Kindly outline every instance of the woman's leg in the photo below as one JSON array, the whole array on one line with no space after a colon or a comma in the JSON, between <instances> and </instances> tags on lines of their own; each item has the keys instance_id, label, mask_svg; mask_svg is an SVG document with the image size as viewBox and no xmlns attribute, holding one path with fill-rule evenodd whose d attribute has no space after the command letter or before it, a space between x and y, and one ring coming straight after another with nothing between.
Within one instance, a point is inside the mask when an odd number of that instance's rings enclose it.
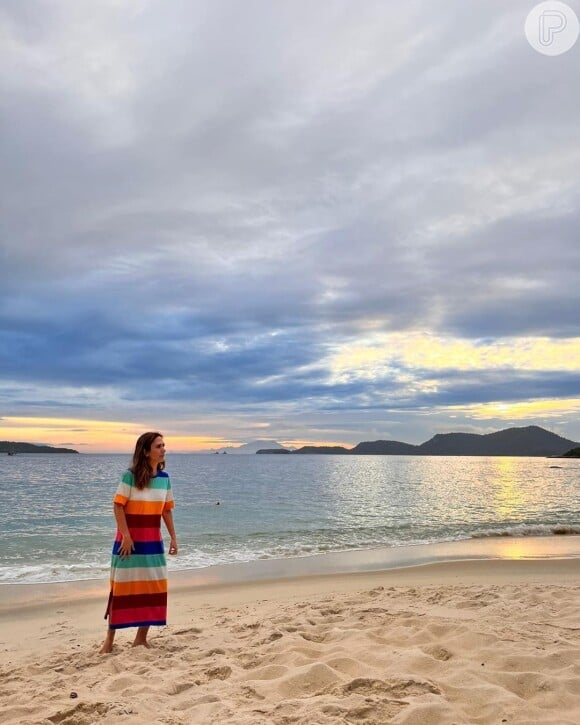
<instances>
[{"instance_id":1,"label":"woman's leg","mask_svg":"<svg viewBox=\"0 0 580 725\"><path fill-rule=\"evenodd\" d=\"M147 641L147 635L149 630L149 626L145 626L143 627L139 627L136 634L135 639L133 643L132 647L140 646L151 647Z\"/></svg>"},{"instance_id":2,"label":"woman's leg","mask_svg":"<svg viewBox=\"0 0 580 725\"><path fill-rule=\"evenodd\" d=\"M114 629L108 629L106 635L105 640L100 650L100 654L111 653L112 651L116 630Z\"/></svg>"}]
</instances>

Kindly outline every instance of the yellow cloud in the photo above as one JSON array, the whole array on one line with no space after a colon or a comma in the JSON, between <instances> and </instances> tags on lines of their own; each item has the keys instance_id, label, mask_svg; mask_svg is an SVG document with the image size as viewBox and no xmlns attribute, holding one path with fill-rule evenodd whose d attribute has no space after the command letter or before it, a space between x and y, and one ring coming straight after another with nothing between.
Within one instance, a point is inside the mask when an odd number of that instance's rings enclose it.
<instances>
[{"instance_id":1,"label":"yellow cloud","mask_svg":"<svg viewBox=\"0 0 580 725\"><path fill-rule=\"evenodd\" d=\"M5 417L0 422L0 436L5 439L57 446L68 443L67 447L78 448L81 452L102 451L118 451L123 452L131 449L137 436L146 429L134 423L93 420L59 418Z\"/></svg>"},{"instance_id":2,"label":"yellow cloud","mask_svg":"<svg viewBox=\"0 0 580 725\"><path fill-rule=\"evenodd\" d=\"M149 428L140 423L58 418L10 417L4 417L0 422L0 439L38 443L55 446L62 446L64 442L67 447L75 448L81 452L132 452L137 437ZM172 436L170 431L163 429L169 451L184 452L207 449L224 445L223 439L205 436L186 436L180 435Z\"/></svg>"},{"instance_id":3,"label":"yellow cloud","mask_svg":"<svg viewBox=\"0 0 580 725\"><path fill-rule=\"evenodd\" d=\"M580 398L570 398L566 399L552 399L525 401L512 403L494 402L463 406L449 406L447 410L459 410L477 419L503 419L516 420L558 417L578 411L580 414Z\"/></svg>"},{"instance_id":4,"label":"yellow cloud","mask_svg":"<svg viewBox=\"0 0 580 725\"><path fill-rule=\"evenodd\" d=\"M376 334L366 339L364 343L355 345L345 345L332 352L327 361L334 382L343 382L354 379L372 379L392 373L401 366L409 370L417 369L436 370L450 369L460 371L501 369L501 368L542 371L553 370L571 371L579 369L580 351L580 338L557 340L546 338L514 338L488 343L416 332L410 333Z\"/></svg>"}]
</instances>

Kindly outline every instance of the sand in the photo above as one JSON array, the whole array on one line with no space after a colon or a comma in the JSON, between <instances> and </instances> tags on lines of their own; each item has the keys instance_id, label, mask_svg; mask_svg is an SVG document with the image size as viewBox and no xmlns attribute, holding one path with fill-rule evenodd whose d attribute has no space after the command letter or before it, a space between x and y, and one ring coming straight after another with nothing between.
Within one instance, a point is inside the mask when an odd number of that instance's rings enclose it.
<instances>
[{"instance_id":1,"label":"sand","mask_svg":"<svg viewBox=\"0 0 580 725\"><path fill-rule=\"evenodd\" d=\"M86 724L101 723L240 723L255 724L374 723L464 725L468 723L578 725L580 721L580 558L454 561L382 571L298 577L289 579L193 586L185 575L170 582L170 626L151 631L151 649L130 648L132 630L119 630L113 654L104 656L97 653L104 633L106 582L38 587L0 587L0 676L0 723Z\"/></svg>"}]
</instances>

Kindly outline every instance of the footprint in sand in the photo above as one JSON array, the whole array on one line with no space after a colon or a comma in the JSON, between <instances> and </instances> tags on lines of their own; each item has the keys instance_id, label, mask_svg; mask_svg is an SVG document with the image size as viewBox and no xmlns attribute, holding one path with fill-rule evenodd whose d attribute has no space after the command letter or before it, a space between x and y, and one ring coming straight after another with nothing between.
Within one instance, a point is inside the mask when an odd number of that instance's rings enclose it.
<instances>
[{"instance_id":1,"label":"footprint in sand","mask_svg":"<svg viewBox=\"0 0 580 725\"><path fill-rule=\"evenodd\" d=\"M403 680L385 680L366 678L356 678L342 686L342 693L346 695L354 693L370 696L373 695L388 695L398 698L428 694L441 694L439 688L430 682L411 679Z\"/></svg>"},{"instance_id":2,"label":"footprint in sand","mask_svg":"<svg viewBox=\"0 0 580 725\"><path fill-rule=\"evenodd\" d=\"M249 679L256 680L275 680L280 678L289 672L289 668L283 665L265 665L267 666L259 667L249 674Z\"/></svg>"},{"instance_id":3,"label":"footprint in sand","mask_svg":"<svg viewBox=\"0 0 580 725\"><path fill-rule=\"evenodd\" d=\"M378 586L366 592L367 596L372 597L374 597L373 598L378 596L384 591L384 587L382 586Z\"/></svg>"},{"instance_id":4,"label":"footprint in sand","mask_svg":"<svg viewBox=\"0 0 580 725\"><path fill-rule=\"evenodd\" d=\"M266 698L260 694L252 687L245 685L240 688L241 695L245 698L253 700L253 699L258 700L263 700Z\"/></svg>"},{"instance_id":5,"label":"footprint in sand","mask_svg":"<svg viewBox=\"0 0 580 725\"><path fill-rule=\"evenodd\" d=\"M236 633L241 633L249 631L251 632L256 630L261 627L261 622L249 622L232 627L231 630Z\"/></svg>"},{"instance_id":6,"label":"footprint in sand","mask_svg":"<svg viewBox=\"0 0 580 725\"><path fill-rule=\"evenodd\" d=\"M345 722L352 722L385 723L390 721L403 709L407 706L407 703L396 700L379 700L370 703L348 709L345 713Z\"/></svg>"},{"instance_id":7,"label":"footprint in sand","mask_svg":"<svg viewBox=\"0 0 580 725\"><path fill-rule=\"evenodd\" d=\"M340 608L321 608L319 611L322 616L327 617L333 615L337 615L341 614L344 610Z\"/></svg>"},{"instance_id":8,"label":"footprint in sand","mask_svg":"<svg viewBox=\"0 0 580 725\"><path fill-rule=\"evenodd\" d=\"M367 607L369 608L360 609L352 613L360 621L368 622L373 621L386 622L391 616L388 611L388 610L382 607Z\"/></svg>"},{"instance_id":9,"label":"footprint in sand","mask_svg":"<svg viewBox=\"0 0 580 725\"><path fill-rule=\"evenodd\" d=\"M261 665L263 660L261 658L251 654L242 654L238 659L240 665L243 669L248 670L256 668Z\"/></svg>"},{"instance_id":10,"label":"footprint in sand","mask_svg":"<svg viewBox=\"0 0 580 725\"><path fill-rule=\"evenodd\" d=\"M124 674L113 679L107 686L107 690L110 692L122 692L127 690L132 687L142 686L144 681L142 678L137 676Z\"/></svg>"},{"instance_id":11,"label":"footprint in sand","mask_svg":"<svg viewBox=\"0 0 580 725\"><path fill-rule=\"evenodd\" d=\"M324 694L341 682L342 678L340 674L325 663L315 663L293 670L291 674L288 674L280 678L277 687L278 692L285 698L300 698L311 697Z\"/></svg>"},{"instance_id":12,"label":"footprint in sand","mask_svg":"<svg viewBox=\"0 0 580 725\"><path fill-rule=\"evenodd\" d=\"M205 673L209 679L215 679L224 680L229 678L232 673L232 668L226 665L211 668L205 671Z\"/></svg>"},{"instance_id":13,"label":"footprint in sand","mask_svg":"<svg viewBox=\"0 0 580 725\"><path fill-rule=\"evenodd\" d=\"M97 719L105 716L111 709L111 705L104 703L80 703L73 708L62 710L47 718L48 720L56 725L92 725Z\"/></svg>"},{"instance_id":14,"label":"footprint in sand","mask_svg":"<svg viewBox=\"0 0 580 725\"><path fill-rule=\"evenodd\" d=\"M176 635L193 634L201 634L203 630L199 628L195 627L191 627L193 628L189 628L178 630L172 633Z\"/></svg>"},{"instance_id":15,"label":"footprint in sand","mask_svg":"<svg viewBox=\"0 0 580 725\"><path fill-rule=\"evenodd\" d=\"M452 653L442 646L434 644L436 645L431 645L425 646L421 648L424 653L430 656L439 661L448 661L453 657Z\"/></svg>"},{"instance_id":16,"label":"footprint in sand","mask_svg":"<svg viewBox=\"0 0 580 725\"><path fill-rule=\"evenodd\" d=\"M224 650L220 648L214 648L210 650L209 650L201 655L201 657L205 658L206 657L210 657L214 655L224 655L226 654L225 650Z\"/></svg>"},{"instance_id":17,"label":"footprint in sand","mask_svg":"<svg viewBox=\"0 0 580 725\"><path fill-rule=\"evenodd\" d=\"M195 686L195 682L191 682L181 682L173 683L169 686L168 691L168 695L178 695L187 690Z\"/></svg>"}]
</instances>

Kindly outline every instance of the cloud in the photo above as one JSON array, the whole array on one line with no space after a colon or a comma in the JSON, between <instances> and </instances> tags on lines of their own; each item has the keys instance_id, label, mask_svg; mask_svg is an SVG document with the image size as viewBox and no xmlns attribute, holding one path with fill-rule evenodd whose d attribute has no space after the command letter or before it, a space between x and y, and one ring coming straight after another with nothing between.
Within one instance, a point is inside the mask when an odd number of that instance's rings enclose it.
<instances>
[{"instance_id":1,"label":"cloud","mask_svg":"<svg viewBox=\"0 0 580 725\"><path fill-rule=\"evenodd\" d=\"M149 1L135 9L111 0L87 9L64 0L56 5L5 2L0 10L5 60L0 73L0 133L5 140L0 188L3 224L0 240L0 404L12 413L73 409L120 418L141 414L151 400L166 406L168 419L182 420L186 408L232 411L248 424L265 409L279 405L276 420L301 409L305 426L317 426L310 413L340 411L324 430L350 430L361 423L357 411L392 406L397 410L530 397L576 395L574 352L578 337L578 190L580 101L570 91L580 76L573 52L549 60L531 50L522 32L529 5L522 1L469 4L453 0L441 8L416 0L402 8L380 2L356 3L336 0L319 7L300 1L282 6L253 1L240 6L178 1L169 10ZM407 338L406 349L369 361L371 336ZM414 356L408 345L420 335L427 343ZM335 356L352 360L339 377ZM488 358L512 351L489 370Z\"/></svg>"}]
</instances>

